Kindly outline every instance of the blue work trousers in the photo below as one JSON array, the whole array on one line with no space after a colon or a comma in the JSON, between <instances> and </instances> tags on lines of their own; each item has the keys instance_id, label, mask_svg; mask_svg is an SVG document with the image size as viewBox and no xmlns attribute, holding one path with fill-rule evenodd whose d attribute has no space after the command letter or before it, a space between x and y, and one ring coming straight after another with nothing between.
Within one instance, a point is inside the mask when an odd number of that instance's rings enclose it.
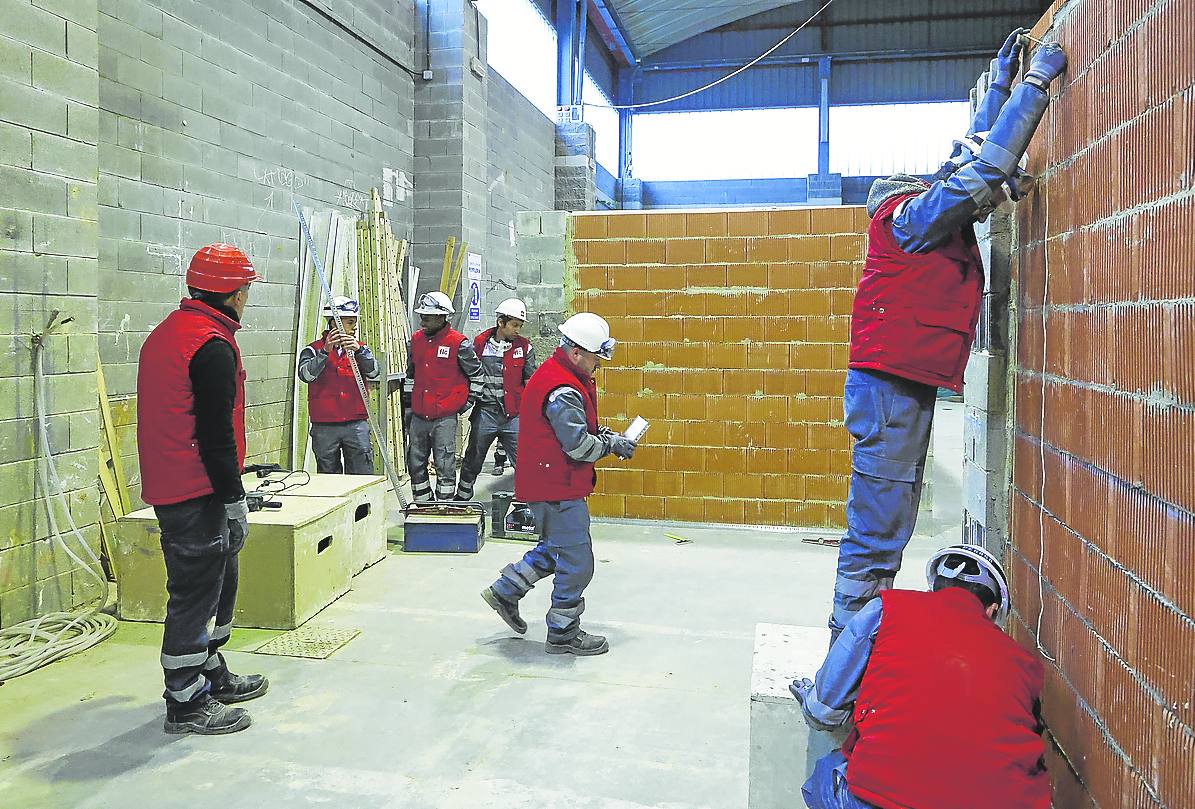
<instances>
[{"instance_id":1,"label":"blue work trousers","mask_svg":"<svg viewBox=\"0 0 1195 809\"><path fill-rule=\"evenodd\" d=\"M890 588L901 563L903 552L913 532L918 511L935 403L936 387L875 371L850 369L845 383L844 410L845 426L856 440L852 456L852 473L846 510L847 528L841 541L830 622L833 643L852 616L881 591Z\"/></svg>"},{"instance_id":2,"label":"blue work trousers","mask_svg":"<svg viewBox=\"0 0 1195 809\"><path fill-rule=\"evenodd\" d=\"M594 559L590 535L590 517L585 499L555 502L532 502L528 504L533 514L540 538L538 543L517 562L506 566L492 588L505 601L516 603L542 578L554 574L552 602L546 617L548 642L567 643L577 636L580 629L580 617L585 608L584 591L594 575Z\"/></svg>"},{"instance_id":3,"label":"blue work trousers","mask_svg":"<svg viewBox=\"0 0 1195 809\"><path fill-rule=\"evenodd\" d=\"M814 772L802 787L802 793L806 806L810 809L875 809L874 805L851 795L846 782L847 761L840 750L835 750L818 760L814 767Z\"/></svg>"}]
</instances>

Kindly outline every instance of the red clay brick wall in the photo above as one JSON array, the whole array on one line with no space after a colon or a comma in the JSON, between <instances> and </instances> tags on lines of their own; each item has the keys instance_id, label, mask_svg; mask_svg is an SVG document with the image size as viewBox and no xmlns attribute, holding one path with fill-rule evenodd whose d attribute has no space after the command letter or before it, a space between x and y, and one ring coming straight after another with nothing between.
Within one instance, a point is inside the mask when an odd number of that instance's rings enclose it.
<instances>
[{"instance_id":1,"label":"red clay brick wall","mask_svg":"<svg viewBox=\"0 0 1195 809\"><path fill-rule=\"evenodd\" d=\"M769 210L586 213L574 217L575 287L574 310L595 312L608 319L618 344L614 359L598 375L601 417L614 427L639 414L652 422L647 438L629 463L604 462L591 509L602 516L797 526L843 526L849 470L849 437L841 422L850 310L862 264L867 218L862 207Z\"/></svg>"},{"instance_id":2,"label":"red clay brick wall","mask_svg":"<svg viewBox=\"0 0 1195 809\"><path fill-rule=\"evenodd\" d=\"M1070 65L1030 152L1042 186L1018 211L1015 269L1018 288L1016 415L1012 508L1012 571L1016 610L1013 633L1033 645L1040 611L1038 569L1044 533L1044 602L1039 641L1049 654L1044 710L1052 733L1075 774L1056 753L1051 760L1059 807L1195 807L1195 427L1195 191L1195 4L1189 0L1080 0L1057 4L1035 33L1042 36L1053 18L1053 35L1067 49Z\"/></svg>"}]
</instances>

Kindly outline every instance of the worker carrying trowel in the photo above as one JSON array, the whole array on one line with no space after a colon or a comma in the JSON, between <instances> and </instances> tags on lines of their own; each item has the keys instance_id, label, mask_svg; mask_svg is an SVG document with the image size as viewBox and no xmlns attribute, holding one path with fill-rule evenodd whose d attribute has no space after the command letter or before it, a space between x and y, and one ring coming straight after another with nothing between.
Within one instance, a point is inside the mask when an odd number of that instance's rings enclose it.
<instances>
[{"instance_id":1,"label":"worker carrying trowel","mask_svg":"<svg viewBox=\"0 0 1195 809\"><path fill-rule=\"evenodd\" d=\"M1040 703L1044 674L1040 660L999 629L1009 610L1009 584L1000 563L981 546L957 545L940 549L926 564L930 592L888 589L857 612L833 644L814 681L799 679L790 688L801 704L808 724L816 730L851 728L842 747L818 760L802 791L809 809L906 809L913 807L952 809L1050 809L1052 784L1045 766Z\"/></svg>"},{"instance_id":2,"label":"worker carrying trowel","mask_svg":"<svg viewBox=\"0 0 1195 809\"><path fill-rule=\"evenodd\" d=\"M411 416L407 437L406 457L414 500L431 501L433 497L427 466L430 455L435 465L437 477L435 499L442 501L453 500L456 488L456 449L458 416L476 402L482 386L482 367L470 340L447 324L448 318L456 312L449 297L437 290L422 295L415 310L420 316L422 328L413 334L408 346L407 376L404 384L403 403Z\"/></svg>"},{"instance_id":3,"label":"worker carrying trowel","mask_svg":"<svg viewBox=\"0 0 1195 809\"><path fill-rule=\"evenodd\" d=\"M229 641L238 583L238 556L248 532L248 507L241 479L246 451L243 366L235 337L254 281L260 280L247 256L235 246L216 243L200 249L190 261L185 280L190 296L149 334L140 352L137 382L138 421L137 438L143 500L154 507L159 524L168 593L161 656L164 671L167 733L228 734L248 727L251 719L245 710L227 706L265 694L269 682L261 675L233 675L219 650Z\"/></svg>"},{"instance_id":4,"label":"worker carrying trowel","mask_svg":"<svg viewBox=\"0 0 1195 809\"><path fill-rule=\"evenodd\" d=\"M528 627L519 614L518 602L540 579L555 574L551 603L546 617L547 631L546 651L551 654L598 655L608 651L607 639L580 629L580 618L586 606L583 594L595 571L586 498L594 491L596 481L595 462L612 453L623 459L632 458L636 443L598 424L597 397L593 375L602 361L611 359L614 345L607 322L597 314L578 313L557 327L563 336L559 348L534 372L525 390L519 412L520 455L515 468L515 498L529 503L540 540L521 560L502 569L500 578L482 592L482 597L514 631L523 634Z\"/></svg>"},{"instance_id":5,"label":"worker carrying trowel","mask_svg":"<svg viewBox=\"0 0 1195 809\"><path fill-rule=\"evenodd\" d=\"M855 439L847 507L847 529L841 542L830 627L835 638L852 616L880 591L890 587L915 526L938 386L961 392L964 372L979 316L984 286L983 268L973 228L1005 200L1021 200L1031 179L1021 171L1022 158L1047 106L1050 83L1064 71L1067 59L1059 45L1047 44L1037 50L1022 82L1009 91L1019 69L1023 31L1010 34L993 63L992 81L965 136L930 183L910 175L897 175L874 182L866 205L871 218L865 267L854 302L844 404L844 424Z\"/></svg>"},{"instance_id":6,"label":"worker carrying trowel","mask_svg":"<svg viewBox=\"0 0 1195 809\"><path fill-rule=\"evenodd\" d=\"M496 309L496 325L478 334L473 344L483 367L483 383L479 397L470 415L471 426L467 448L463 458L455 499L465 501L472 499L475 483L490 448L496 438L514 466L517 460L517 441L519 409L525 386L536 368L534 350L529 341L519 333L527 317L525 304L515 297L501 302Z\"/></svg>"},{"instance_id":7,"label":"worker carrying trowel","mask_svg":"<svg viewBox=\"0 0 1195 809\"><path fill-rule=\"evenodd\" d=\"M374 470L368 412L356 381L350 360L351 352L364 382L378 380L380 373L378 363L367 346L359 342L356 335L359 312L359 302L346 296L337 296L327 303L322 313L327 319L327 327L322 336L301 350L297 366L297 377L308 385L308 405L312 451L316 458L317 472L324 474L372 475ZM341 328L337 328L335 317L339 318Z\"/></svg>"}]
</instances>

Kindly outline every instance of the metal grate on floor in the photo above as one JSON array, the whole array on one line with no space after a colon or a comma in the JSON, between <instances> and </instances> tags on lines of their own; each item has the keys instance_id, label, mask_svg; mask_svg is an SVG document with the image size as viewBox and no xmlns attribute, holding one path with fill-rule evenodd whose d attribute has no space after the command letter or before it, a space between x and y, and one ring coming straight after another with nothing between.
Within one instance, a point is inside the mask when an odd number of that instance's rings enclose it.
<instances>
[{"instance_id":1,"label":"metal grate on floor","mask_svg":"<svg viewBox=\"0 0 1195 809\"><path fill-rule=\"evenodd\" d=\"M301 627L268 640L256 649L252 653L315 659L326 659L348 643L362 632L358 629L313 628Z\"/></svg>"}]
</instances>

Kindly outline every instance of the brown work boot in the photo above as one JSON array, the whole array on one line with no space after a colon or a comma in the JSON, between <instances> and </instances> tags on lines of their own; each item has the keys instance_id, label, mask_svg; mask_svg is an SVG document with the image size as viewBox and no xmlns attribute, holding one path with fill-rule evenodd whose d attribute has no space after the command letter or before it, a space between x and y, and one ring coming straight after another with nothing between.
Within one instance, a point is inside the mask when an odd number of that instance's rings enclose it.
<instances>
[{"instance_id":1,"label":"brown work boot","mask_svg":"<svg viewBox=\"0 0 1195 809\"><path fill-rule=\"evenodd\" d=\"M168 704L163 728L166 733L173 734L193 733L203 735L219 735L233 733L249 727L251 723L250 715L243 709L229 707L207 694L192 703L180 704Z\"/></svg>"}]
</instances>

